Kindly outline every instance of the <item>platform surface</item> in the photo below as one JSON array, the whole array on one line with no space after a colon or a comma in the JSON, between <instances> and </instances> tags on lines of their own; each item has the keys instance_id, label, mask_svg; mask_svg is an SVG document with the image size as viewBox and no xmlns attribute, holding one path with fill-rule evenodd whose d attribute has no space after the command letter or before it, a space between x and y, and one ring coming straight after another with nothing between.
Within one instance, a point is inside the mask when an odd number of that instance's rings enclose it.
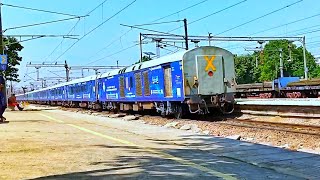
<instances>
[{"instance_id":1,"label":"platform surface","mask_svg":"<svg viewBox=\"0 0 320 180\"><path fill-rule=\"evenodd\" d=\"M299 98L295 99L291 98L280 98L262 99L247 99L243 98L245 99L236 99L236 104L243 105L261 105L280 106L320 106L320 99L318 98Z\"/></svg>"},{"instance_id":2,"label":"platform surface","mask_svg":"<svg viewBox=\"0 0 320 180\"><path fill-rule=\"evenodd\" d=\"M0 179L77 179L81 178L88 179L282 179L320 179L320 155L291 151L279 148L198 134L176 129L144 124L140 121L128 121L59 110L43 110L39 111L4 112L9 122L0 124L0 141L1 145L0 154Z\"/></svg>"}]
</instances>

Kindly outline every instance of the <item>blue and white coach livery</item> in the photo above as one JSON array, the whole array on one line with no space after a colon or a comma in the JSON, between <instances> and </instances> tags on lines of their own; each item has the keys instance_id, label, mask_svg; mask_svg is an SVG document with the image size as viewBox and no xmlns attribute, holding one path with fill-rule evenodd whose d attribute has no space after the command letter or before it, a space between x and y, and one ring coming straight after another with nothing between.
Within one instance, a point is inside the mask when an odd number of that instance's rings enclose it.
<instances>
[{"instance_id":1,"label":"blue and white coach livery","mask_svg":"<svg viewBox=\"0 0 320 180\"><path fill-rule=\"evenodd\" d=\"M100 75L83 78L51 87L31 92L18 96L19 101L30 101L40 103L62 104L66 106L79 106L88 108L114 110L121 111L140 111L148 109L154 109L163 115L174 115L179 118L184 113L195 113L204 114L208 113L213 109L218 109L224 113L230 113L233 111L234 99L234 94L236 89L234 62L234 55L228 51L217 47L209 46L196 48L134 65L118 70L114 70ZM47 99L42 98L38 94L46 95Z\"/></svg>"}]
</instances>

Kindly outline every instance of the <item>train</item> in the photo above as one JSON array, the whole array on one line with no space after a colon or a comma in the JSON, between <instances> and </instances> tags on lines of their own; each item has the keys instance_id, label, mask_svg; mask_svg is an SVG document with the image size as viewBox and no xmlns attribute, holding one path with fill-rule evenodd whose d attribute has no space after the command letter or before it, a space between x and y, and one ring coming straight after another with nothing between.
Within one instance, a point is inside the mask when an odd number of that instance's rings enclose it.
<instances>
[{"instance_id":1,"label":"train","mask_svg":"<svg viewBox=\"0 0 320 180\"><path fill-rule=\"evenodd\" d=\"M238 84L236 88L236 93L235 97L238 98L320 98L320 79L302 80L298 77L282 77L269 82L256 83L250 84Z\"/></svg>"},{"instance_id":2,"label":"train","mask_svg":"<svg viewBox=\"0 0 320 180\"><path fill-rule=\"evenodd\" d=\"M154 110L164 116L174 115L177 119L188 113L197 114L207 114L214 111L218 111L224 114L229 114L233 112L235 102L234 97L236 90L236 81L234 59L234 55L230 52L222 48L211 46L206 46L202 47L198 47L137 64L132 65L122 69L113 70L109 72L78 79L63 83L53 86L17 95L17 100L33 103L64 106L67 107L79 107L99 110L120 111L135 111Z\"/></svg>"}]
</instances>

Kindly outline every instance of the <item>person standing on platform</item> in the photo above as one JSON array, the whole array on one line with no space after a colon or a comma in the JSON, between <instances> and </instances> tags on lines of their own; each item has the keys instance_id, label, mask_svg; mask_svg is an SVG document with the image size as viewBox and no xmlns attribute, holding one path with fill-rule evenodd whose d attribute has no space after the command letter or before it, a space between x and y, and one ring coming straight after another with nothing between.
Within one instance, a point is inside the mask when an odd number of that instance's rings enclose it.
<instances>
[{"instance_id":1,"label":"person standing on platform","mask_svg":"<svg viewBox=\"0 0 320 180\"><path fill-rule=\"evenodd\" d=\"M3 122L7 119L3 116L3 112L4 113L7 106L5 95L3 92L4 84L4 82L1 82L2 77L1 79L0 77L0 122Z\"/></svg>"}]
</instances>

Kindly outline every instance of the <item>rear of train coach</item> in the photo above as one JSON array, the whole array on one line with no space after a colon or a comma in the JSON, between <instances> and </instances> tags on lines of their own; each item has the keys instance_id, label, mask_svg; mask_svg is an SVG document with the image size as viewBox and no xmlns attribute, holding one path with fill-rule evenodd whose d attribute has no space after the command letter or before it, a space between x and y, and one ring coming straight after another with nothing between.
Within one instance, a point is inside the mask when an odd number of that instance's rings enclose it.
<instances>
[{"instance_id":1,"label":"rear of train coach","mask_svg":"<svg viewBox=\"0 0 320 180\"><path fill-rule=\"evenodd\" d=\"M185 53L182 63L183 64L184 90L186 100L190 112L195 113L209 113L209 109L213 108L217 108L221 110L221 112L225 114L232 113L234 108L234 94L236 91L235 68L234 61L234 55L228 51L218 47L208 46L206 47L196 48Z\"/></svg>"}]
</instances>

